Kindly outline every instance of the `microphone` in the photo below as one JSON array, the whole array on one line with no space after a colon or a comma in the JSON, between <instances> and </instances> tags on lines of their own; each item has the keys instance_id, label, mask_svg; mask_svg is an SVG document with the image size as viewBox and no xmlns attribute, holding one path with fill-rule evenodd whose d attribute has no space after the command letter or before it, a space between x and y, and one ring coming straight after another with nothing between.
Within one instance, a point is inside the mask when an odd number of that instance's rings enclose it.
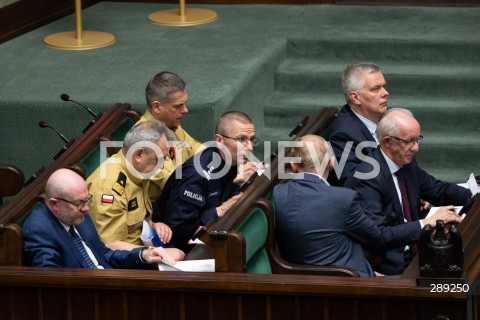
<instances>
[{"instance_id":1,"label":"microphone","mask_svg":"<svg viewBox=\"0 0 480 320\"><path fill-rule=\"evenodd\" d=\"M87 126L83 131L84 132L85 132L101 117L102 113L97 114L91 110L91 109L84 105L72 99L71 98L69 95L64 93L60 96L62 100L68 102L70 101L78 105L79 105L88 111L94 118Z\"/></svg>"},{"instance_id":2,"label":"microphone","mask_svg":"<svg viewBox=\"0 0 480 320\"><path fill-rule=\"evenodd\" d=\"M73 139L70 140L63 135L63 134L59 132L48 124L46 121L39 121L38 125L42 128L49 128L55 132L66 144L54 157L53 159L56 160L62 155L75 140Z\"/></svg>"},{"instance_id":3,"label":"microphone","mask_svg":"<svg viewBox=\"0 0 480 320\"><path fill-rule=\"evenodd\" d=\"M96 115L91 109L80 103L72 99L71 98L69 95L65 94L61 94L61 96L60 96L62 100L68 102L70 101L75 103L76 104L81 106L89 112L94 118L97 117L97 113Z\"/></svg>"}]
</instances>

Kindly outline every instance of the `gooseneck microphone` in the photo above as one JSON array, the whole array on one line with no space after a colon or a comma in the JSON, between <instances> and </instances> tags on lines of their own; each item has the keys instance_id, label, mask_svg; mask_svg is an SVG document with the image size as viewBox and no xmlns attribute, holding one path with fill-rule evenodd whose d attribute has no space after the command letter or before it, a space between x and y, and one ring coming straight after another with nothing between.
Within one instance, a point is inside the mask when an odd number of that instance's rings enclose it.
<instances>
[{"instance_id":1,"label":"gooseneck microphone","mask_svg":"<svg viewBox=\"0 0 480 320\"><path fill-rule=\"evenodd\" d=\"M92 111L91 109L80 103L72 99L71 98L69 95L65 94L61 94L61 96L60 96L62 100L68 102L70 101L76 104L81 106L89 112L94 118L97 117L97 114Z\"/></svg>"},{"instance_id":2,"label":"gooseneck microphone","mask_svg":"<svg viewBox=\"0 0 480 320\"><path fill-rule=\"evenodd\" d=\"M70 140L63 135L63 134L59 132L55 129L49 125L48 124L46 121L41 121L37 124L42 128L49 128L55 132L56 132L65 143L70 143Z\"/></svg>"},{"instance_id":3,"label":"gooseneck microphone","mask_svg":"<svg viewBox=\"0 0 480 320\"><path fill-rule=\"evenodd\" d=\"M84 133L102 116L102 112L97 114L91 110L91 109L84 105L72 99L71 98L69 95L64 93L60 96L63 101L70 102L70 101L78 105L79 105L89 112L94 118L85 128L83 131Z\"/></svg>"},{"instance_id":4,"label":"gooseneck microphone","mask_svg":"<svg viewBox=\"0 0 480 320\"><path fill-rule=\"evenodd\" d=\"M49 128L55 132L66 144L54 157L53 159L56 160L62 155L75 140L74 139L70 139L70 140L67 138L61 133L54 128L49 125L46 121L39 121L38 125L42 128Z\"/></svg>"}]
</instances>

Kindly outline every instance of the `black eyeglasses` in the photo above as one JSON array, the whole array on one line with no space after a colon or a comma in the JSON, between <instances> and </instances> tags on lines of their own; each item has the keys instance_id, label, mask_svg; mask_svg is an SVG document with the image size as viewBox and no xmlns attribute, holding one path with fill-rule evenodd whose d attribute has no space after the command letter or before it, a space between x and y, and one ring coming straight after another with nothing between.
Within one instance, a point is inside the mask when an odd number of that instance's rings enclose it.
<instances>
[{"instance_id":1,"label":"black eyeglasses","mask_svg":"<svg viewBox=\"0 0 480 320\"><path fill-rule=\"evenodd\" d=\"M93 195L89 195L87 199L88 200L81 200L77 203L61 198L55 198L55 199L63 201L71 204L76 206L77 208L77 210L79 210L84 207L84 206L87 202L91 200L92 196Z\"/></svg>"},{"instance_id":2,"label":"black eyeglasses","mask_svg":"<svg viewBox=\"0 0 480 320\"><path fill-rule=\"evenodd\" d=\"M405 140L394 136L390 136L390 137L403 142L407 147L413 147L416 142L419 146L423 139L423 137L421 134L418 138L409 140Z\"/></svg>"},{"instance_id":3,"label":"black eyeglasses","mask_svg":"<svg viewBox=\"0 0 480 320\"><path fill-rule=\"evenodd\" d=\"M230 137L222 134L220 134L222 137L232 139L242 144L242 145L246 145L248 141L249 142L254 146L258 145L259 139L255 137L249 138L245 136L241 136L237 138Z\"/></svg>"}]
</instances>

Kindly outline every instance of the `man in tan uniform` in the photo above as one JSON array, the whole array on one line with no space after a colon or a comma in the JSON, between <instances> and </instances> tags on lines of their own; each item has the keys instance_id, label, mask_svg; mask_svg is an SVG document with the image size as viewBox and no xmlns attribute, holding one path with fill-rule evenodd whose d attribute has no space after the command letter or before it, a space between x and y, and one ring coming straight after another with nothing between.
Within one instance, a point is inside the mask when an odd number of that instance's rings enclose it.
<instances>
[{"instance_id":1,"label":"man in tan uniform","mask_svg":"<svg viewBox=\"0 0 480 320\"><path fill-rule=\"evenodd\" d=\"M174 139L172 132L162 123L157 121L149 121L134 126L125 136L122 149L99 166L87 179L87 186L92 197L89 203L91 217L101 239L109 248L127 250L143 245L140 238L144 219L151 224L152 206L148 193L149 181L150 176L156 173L163 167L163 155L168 152L167 142ZM163 243L168 243L172 235L171 229L163 223L156 223L154 227Z\"/></svg>"},{"instance_id":2,"label":"man in tan uniform","mask_svg":"<svg viewBox=\"0 0 480 320\"><path fill-rule=\"evenodd\" d=\"M186 104L187 100L187 95L185 82L176 74L169 72L161 72L156 75L149 82L146 88L146 94L147 110L137 123L148 121L157 120L163 122L175 135L175 146L165 155L164 166L160 173L150 178L149 196L153 200L158 198L168 178L174 171L176 167L195 154L195 153L202 144L190 136L181 126L181 121L183 117L188 111Z\"/></svg>"}]
</instances>

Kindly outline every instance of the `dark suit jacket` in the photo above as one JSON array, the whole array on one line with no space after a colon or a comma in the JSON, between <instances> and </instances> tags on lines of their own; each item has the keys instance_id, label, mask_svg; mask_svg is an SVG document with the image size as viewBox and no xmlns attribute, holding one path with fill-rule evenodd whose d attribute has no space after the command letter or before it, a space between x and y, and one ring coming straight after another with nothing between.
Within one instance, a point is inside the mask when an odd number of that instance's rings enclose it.
<instances>
[{"instance_id":1,"label":"dark suit jacket","mask_svg":"<svg viewBox=\"0 0 480 320\"><path fill-rule=\"evenodd\" d=\"M363 212L356 198L356 192L345 188L329 186L316 175L304 174L304 179L296 179L277 185L274 189L275 225L277 241L282 257L288 261L294 263L314 265L335 265L351 267L356 270L363 276L374 276L373 271L364 255L361 244L369 246L375 246L379 243L390 246L398 246L405 241L396 236L395 230L391 228L378 228ZM416 230L412 228L409 238L415 237L420 230L419 226Z\"/></svg>"},{"instance_id":2,"label":"dark suit jacket","mask_svg":"<svg viewBox=\"0 0 480 320\"><path fill-rule=\"evenodd\" d=\"M343 186L348 177L354 174L357 165L363 161L355 155L355 149L359 143L366 141L376 142L374 138L363 122L354 114L349 105L344 105L340 111L337 117L330 127L330 134L328 139L331 145L338 162L340 161L347 142L351 141L353 142L344 168L341 174L340 178L336 178L334 169L331 171L328 181L333 185L338 185ZM369 157L374 148L363 148L362 153Z\"/></svg>"},{"instance_id":3,"label":"dark suit jacket","mask_svg":"<svg viewBox=\"0 0 480 320\"><path fill-rule=\"evenodd\" d=\"M34 209L23 225L24 244L26 264L34 266L77 268L87 268L87 265L69 233L65 229L58 220L44 204ZM121 250L112 250L105 246L101 241L90 218L87 214L83 223L75 227L85 243L87 244L95 256L99 264L105 268L152 268L149 264L142 263L139 257L140 248L131 251Z\"/></svg>"},{"instance_id":4,"label":"dark suit jacket","mask_svg":"<svg viewBox=\"0 0 480 320\"><path fill-rule=\"evenodd\" d=\"M397 226L398 237L405 237L411 225L420 225L416 221L406 224L404 218L402 207L397 193L391 172L379 147L373 151L372 156L380 164L380 173L371 179L363 180L351 177L347 180L346 185L359 193L362 209L378 226ZM420 212L421 198L435 206L452 205L465 205L472 193L467 189L454 184L444 182L436 179L420 168L417 164L414 157L412 162L404 167L404 172L412 216L412 220L424 219ZM385 274L398 274L404 272L404 246L382 251L383 260L376 270ZM372 165L362 162L357 168L358 171L366 173L372 171Z\"/></svg>"}]
</instances>

